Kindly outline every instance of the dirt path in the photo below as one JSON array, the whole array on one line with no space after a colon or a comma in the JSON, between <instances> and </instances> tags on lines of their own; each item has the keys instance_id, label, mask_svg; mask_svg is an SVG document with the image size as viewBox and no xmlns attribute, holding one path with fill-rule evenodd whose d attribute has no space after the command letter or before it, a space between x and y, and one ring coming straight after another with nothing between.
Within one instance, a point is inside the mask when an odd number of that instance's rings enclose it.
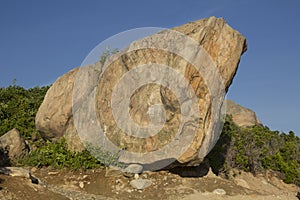
<instances>
[{"instance_id":1,"label":"dirt path","mask_svg":"<svg viewBox=\"0 0 300 200\"><path fill-rule=\"evenodd\" d=\"M107 172L103 169L80 172L73 172L65 170L58 171L45 168L43 169L32 169L32 174L39 179L39 184L32 184L29 179L20 177L13 177L0 174L0 200L30 200L39 199L62 200L92 200L115 199L171 199L200 200L204 199L211 200L246 200L250 199L267 200L271 199L294 200L298 200L296 194L300 189L294 185L289 185L285 184L274 176L274 174L269 173L263 176L254 176L248 173L239 173L239 175L229 180L225 180L210 173L204 177L194 178L184 178L176 174L165 171L157 172L145 172L139 177L151 181L153 185L143 190L134 189L129 182L135 178L127 178L117 171L111 171Z\"/></svg>"},{"instance_id":2,"label":"dirt path","mask_svg":"<svg viewBox=\"0 0 300 200\"><path fill-rule=\"evenodd\" d=\"M298 200L295 196L294 194L276 195L245 195L227 196L229 195L222 196L209 193L196 193L183 198L183 200L276 200Z\"/></svg>"}]
</instances>

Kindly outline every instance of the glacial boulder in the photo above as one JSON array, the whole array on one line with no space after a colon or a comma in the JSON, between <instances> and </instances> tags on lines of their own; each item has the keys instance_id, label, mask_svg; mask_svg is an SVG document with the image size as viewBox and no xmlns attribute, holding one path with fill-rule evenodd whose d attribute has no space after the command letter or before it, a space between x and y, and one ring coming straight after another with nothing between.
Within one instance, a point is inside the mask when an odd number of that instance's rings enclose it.
<instances>
[{"instance_id":1,"label":"glacial boulder","mask_svg":"<svg viewBox=\"0 0 300 200\"><path fill-rule=\"evenodd\" d=\"M218 139L222 126L221 121L224 96L232 82L237 70L241 55L247 50L246 39L237 31L233 29L221 18L212 17L192 22L167 30L158 33L133 42L129 47L108 58L105 64L99 62L85 67L77 68L58 78L48 91L36 117L36 127L45 137L56 139L65 136L71 149L76 150L82 150L85 144L93 145L95 141L101 140L105 137L122 150L126 149L128 155L119 157L121 161L127 163L137 163L145 165L150 165L154 163L166 163L169 159L185 165L198 165L212 148ZM135 154L140 154L139 158L135 158ZM151 131L157 132L153 135ZM101 130L101 134L97 133Z\"/></svg>"}]
</instances>

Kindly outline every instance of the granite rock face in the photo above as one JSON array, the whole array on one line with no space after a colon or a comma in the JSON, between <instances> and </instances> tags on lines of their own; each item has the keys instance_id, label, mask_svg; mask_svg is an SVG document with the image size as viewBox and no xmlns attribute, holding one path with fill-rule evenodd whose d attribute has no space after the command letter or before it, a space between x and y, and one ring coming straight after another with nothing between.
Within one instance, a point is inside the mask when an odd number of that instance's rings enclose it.
<instances>
[{"instance_id":1,"label":"granite rock face","mask_svg":"<svg viewBox=\"0 0 300 200\"><path fill-rule=\"evenodd\" d=\"M17 129L13 129L11 130L0 137L0 154L2 154L0 160L0 166L4 165L10 162L17 162L21 157L26 155L29 151L29 149L27 145L23 139L22 139L20 134L18 130Z\"/></svg>"},{"instance_id":2,"label":"granite rock face","mask_svg":"<svg viewBox=\"0 0 300 200\"><path fill-rule=\"evenodd\" d=\"M56 139L65 136L70 147L74 150L81 150L85 147L80 142L91 143L99 138L92 133L101 127L105 136L117 146L128 151L143 154L141 158L133 161L131 156L120 158L124 163L131 163L150 164L156 162L170 159L174 159L185 165L198 165L215 144L219 136L219 123L224 95L231 84L237 70L241 55L245 52L247 47L245 38L238 32L232 28L221 18L210 17L206 19L191 22L175 28L155 34L134 42L127 48L109 58L104 66L99 62L88 66L75 69L59 78L48 91L36 117L36 125L39 131L43 133L45 137ZM188 97L190 91L175 85L178 80L182 82L181 78L175 77L176 73L180 73L192 91L195 99L187 101L177 97L186 92ZM192 112L197 112L197 117L180 122L186 116ZM147 157L149 152L156 152L166 147L165 152ZM134 71L125 83L120 84L120 79ZM143 81L149 78L153 83L144 84L136 83L137 80ZM175 146L168 148L169 143L175 139L179 141ZM128 115L124 114L123 104L128 104ZM135 130L142 130L142 137L136 137ZM156 130L157 126L159 131L152 135L150 130ZM185 106L190 102L197 102L191 106ZM191 48L195 43L200 49ZM159 64L161 72L155 68ZM169 66L167 70L160 66ZM152 129L145 129L153 124ZM165 114L160 113L162 107ZM167 151L167 155L161 155ZM199 62L201 67L197 68ZM131 131L131 135L126 133Z\"/></svg>"},{"instance_id":3,"label":"granite rock face","mask_svg":"<svg viewBox=\"0 0 300 200\"><path fill-rule=\"evenodd\" d=\"M42 133L44 137L49 138L60 138L65 134L67 127L68 122L71 118L72 114L72 94L74 81L76 73L79 69L77 68L72 70L56 80L54 84L50 87L45 96L44 100L41 105L36 115L36 128Z\"/></svg>"},{"instance_id":4,"label":"granite rock face","mask_svg":"<svg viewBox=\"0 0 300 200\"><path fill-rule=\"evenodd\" d=\"M242 127L247 127L256 125L260 125L262 124L258 118L257 117L255 112L238 104L231 100L226 100L226 110L227 114L232 116L232 118L233 122Z\"/></svg>"}]
</instances>

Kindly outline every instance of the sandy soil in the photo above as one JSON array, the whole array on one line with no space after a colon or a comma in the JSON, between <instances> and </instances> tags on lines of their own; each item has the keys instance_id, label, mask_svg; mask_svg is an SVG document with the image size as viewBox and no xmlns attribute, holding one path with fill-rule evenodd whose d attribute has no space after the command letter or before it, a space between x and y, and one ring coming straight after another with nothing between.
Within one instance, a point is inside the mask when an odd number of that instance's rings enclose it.
<instances>
[{"instance_id":1,"label":"sandy soil","mask_svg":"<svg viewBox=\"0 0 300 200\"><path fill-rule=\"evenodd\" d=\"M167 171L153 172L145 172L139 176L152 181L152 185L144 190L139 190L132 188L129 182L135 178L133 177L129 178L124 176L120 172L113 170L106 171L103 169L84 171L80 172L78 171L74 172L66 170L55 170L47 168L41 169L32 169L32 175L39 179L39 184L33 184L28 178L18 177L13 177L0 174L0 200L30 200L39 199L62 200L87 200L91 199L96 200L101 199L171 199L200 200L204 199L209 200L246 200L250 199L267 200L271 199L294 200L298 200L296 193L300 190L297 186L285 184L275 176L275 174L270 173L254 176L249 173L235 171L236 176L229 180L218 177L210 172L206 175L202 177L182 177L177 173L171 173Z\"/></svg>"}]
</instances>

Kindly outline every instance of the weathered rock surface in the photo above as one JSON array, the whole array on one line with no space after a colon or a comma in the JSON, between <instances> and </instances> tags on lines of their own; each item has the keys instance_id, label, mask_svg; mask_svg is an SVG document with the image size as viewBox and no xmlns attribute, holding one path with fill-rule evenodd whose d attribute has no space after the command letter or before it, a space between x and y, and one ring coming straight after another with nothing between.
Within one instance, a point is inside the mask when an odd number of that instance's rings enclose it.
<instances>
[{"instance_id":1,"label":"weathered rock surface","mask_svg":"<svg viewBox=\"0 0 300 200\"><path fill-rule=\"evenodd\" d=\"M18 130L17 129L13 129L11 130L2 136L0 138L0 154L3 154L1 158L0 159L0 166L10 162L15 162L20 158L25 155L29 152L29 149L24 140L22 139L20 134Z\"/></svg>"},{"instance_id":2,"label":"weathered rock surface","mask_svg":"<svg viewBox=\"0 0 300 200\"><path fill-rule=\"evenodd\" d=\"M30 171L26 169L18 167L1 167L0 169L0 173L11 176L15 176L20 177L30 178Z\"/></svg>"},{"instance_id":3,"label":"weathered rock surface","mask_svg":"<svg viewBox=\"0 0 300 200\"><path fill-rule=\"evenodd\" d=\"M43 137L55 140L60 138L64 136L68 145L69 150L77 151L81 151L85 149L80 139L77 134L76 130L74 127L72 115L72 102L73 88L74 82L78 68L75 68L61 77L57 79L53 85L49 89L45 96L45 99L39 109L36 115L36 128L41 132Z\"/></svg>"},{"instance_id":4,"label":"weathered rock surface","mask_svg":"<svg viewBox=\"0 0 300 200\"><path fill-rule=\"evenodd\" d=\"M136 164L131 164L125 168L124 171L124 172L134 174L138 174L142 173L143 169L143 166Z\"/></svg>"},{"instance_id":5,"label":"weathered rock surface","mask_svg":"<svg viewBox=\"0 0 300 200\"><path fill-rule=\"evenodd\" d=\"M152 181L151 181L147 179L135 179L131 181L130 184L133 188L137 189L142 190L152 185Z\"/></svg>"},{"instance_id":6,"label":"weathered rock surface","mask_svg":"<svg viewBox=\"0 0 300 200\"><path fill-rule=\"evenodd\" d=\"M226 103L226 113L232 116L233 123L234 121L238 126L245 127L257 125L261 125L262 124L258 118L257 117L255 112L249 109L237 104L233 101L231 100L227 100Z\"/></svg>"},{"instance_id":7,"label":"weathered rock surface","mask_svg":"<svg viewBox=\"0 0 300 200\"><path fill-rule=\"evenodd\" d=\"M63 136L67 128L67 124L70 119L72 115L72 97L73 85L76 73L79 69L77 68L72 70L56 80L54 84L51 86L46 94L43 102L38 111L36 115L36 128L41 132L42 132L44 137L49 138L59 138Z\"/></svg>"},{"instance_id":8,"label":"weathered rock surface","mask_svg":"<svg viewBox=\"0 0 300 200\"><path fill-rule=\"evenodd\" d=\"M188 60L180 55L164 51L160 48L141 48L146 44L155 44L161 47L170 45L168 31L162 32L132 43L128 49L123 50L110 58L110 64L99 77L103 67L99 62L81 69L75 69L59 78L48 91L36 117L36 128L43 133L46 138L59 138L65 135L68 143L75 150L81 150L82 146L76 131L80 128L90 134L94 140L93 131L100 129L95 124L100 124L106 136L115 144L121 148L125 148L130 152L146 153L158 151L172 141L179 130L180 136L191 139L190 143L181 143L186 147L179 157L174 157L181 163L192 165L199 164L216 142L219 136L217 129L220 111L223 98L219 94L222 88L216 80L217 72L222 78L224 89L227 91L237 70L241 55L245 52L247 48L245 38L238 32L234 30L221 18L210 17L205 19L193 22L174 28L177 32L190 38L198 45L202 47L205 51L190 52ZM170 67L183 75L190 85L198 99L197 104L199 111L197 121L180 125L181 115L194 109L181 110L182 105L171 89L162 85L150 84L141 86L130 96L129 105L129 114L131 119L140 126L147 126L157 119L156 110L150 111L157 104L161 104L165 110L165 123L160 131L156 134L146 138L133 137L125 133L116 123L112 109L112 103L113 90L123 75L139 66L151 63L159 63ZM156 161L172 159L181 148L171 148L169 155L144 157L145 161L140 164L150 164ZM199 57L207 55L213 60L204 59L204 69L199 71L195 66ZM178 49L189 45L187 41L178 40L171 48ZM79 123L72 114L82 112ZM75 83L77 92L75 96L76 100L71 98ZM193 135L186 135L192 127L197 127ZM139 163L139 160L133 161L124 157L123 162ZM89 114L95 108L95 117L91 120ZM116 104L126 97L121 95L116 100ZM128 122L124 120L123 125L131 131L132 127L126 127ZM83 70L83 76L78 77L79 70ZM126 93L129 89L125 87L122 92ZM164 72L161 77L170 76ZM72 99L75 106L72 111ZM210 62L214 62L212 66L208 67ZM95 96L95 102L90 98ZM130 82L129 86L136 84ZM81 102L86 102L82 107ZM73 126L75 121L78 126ZM85 124L90 124L86 128ZM99 121L95 123L94 119Z\"/></svg>"}]
</instances>

